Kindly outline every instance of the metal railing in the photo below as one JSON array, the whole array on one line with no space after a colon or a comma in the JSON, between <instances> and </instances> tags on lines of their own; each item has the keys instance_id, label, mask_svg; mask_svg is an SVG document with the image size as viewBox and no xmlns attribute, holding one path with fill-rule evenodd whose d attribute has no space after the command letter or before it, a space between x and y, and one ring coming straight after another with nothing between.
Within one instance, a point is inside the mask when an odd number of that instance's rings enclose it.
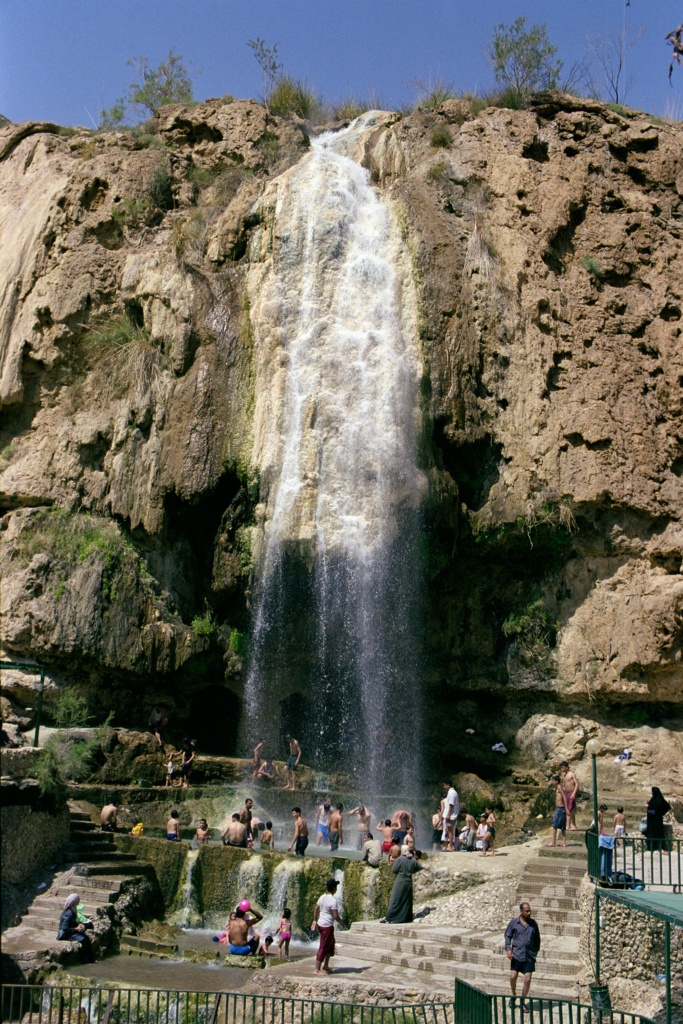
<instances>
[{"instance_id":1,"label":"metal railing","mask_svg":"<svg viewBox=\"0 0 683 1024\"><path fill-rule=\"evenodd\" d=\"M621 839L616 839L614 848L610 850L599 845L599 836L590 830L587 834L587 851L588 873L593 881L611 880L616 875L626 875L643 883L646 888L666 888L676 892L683 892L683 841L674 838L648 839L643 836L627 836Z\"/></svg>"},{"instance_id":2,"label":"metal railing","mask_svg":"<svg viewBox=\"0 0 683 1024\"><path fill-rule=\"evenodd\" d=\"M574 1001L535 996L531 994L525 998L489 994L457 978L455 988L455 1019L458 1024L653 1024L651 1019L641 1015L612 1010L596 1010L592 1006Z\"/></svg>"},{"instance_id":3,"label":"metal railing","mask_svg":"<svg viewBox=\"0 0 683 1024\"><path fill-rule=\"evenodd\" d=\"M3 985L0 1021L21 1024L454 1024L453 1002L436 1002L408 1005L373 1006L318 1000L227 992L199 992L146 989L115 989L67 986Z\"/></svg>"}]
</instances>

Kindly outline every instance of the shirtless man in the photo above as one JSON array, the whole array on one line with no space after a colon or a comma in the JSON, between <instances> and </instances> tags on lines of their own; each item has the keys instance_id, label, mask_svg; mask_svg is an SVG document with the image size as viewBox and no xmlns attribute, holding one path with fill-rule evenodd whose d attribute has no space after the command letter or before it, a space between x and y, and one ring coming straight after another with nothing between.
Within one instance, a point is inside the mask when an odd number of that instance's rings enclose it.
<instances>
[{"instance_id":1,"label":"shirtless man","mask_svg":"<svg viewBox=\"0 0 683 1024\"><path fill-rule=\"evenodd\" d=\"M388 818L383 821L380 820L376 828L382 834L382 853L388 855L391 849L394 830L391 825L391 819Z\"/></svg>"},{"instance_id":2,"label":"shirtless man","mask_svg":"<svg viewBox=\"0 0 683 1024\"><path fill-rule=\"evenodd\" d=\"M368 831L371 826L371 816L370 812L363 804L359 804L356 808L352 809L348 813L357 818L356 824L357 830L357 845L359 850L363 850Z\"/></svg>"},{"instance_id":3,"label":"shirtless man","mask_svg":"<svg viewBox=\"0 0 683 1024\"><path fill-rule=\"evenodd\" d=\"M247 798L243 807L239 814L239 821L246 826L246 833L247 841L253 837L252 818L253 799Z\"/></svg>"},{"instance_id":4,"label":"shirtless man","mask_svg":"<svg viewBox=\"0 0 683 1024\"><path fill-rule=\"evenodd\" d=\"M292 843L288 847L289 852L294 847L297 856L304 856L309 842L309 835L307 821L302 817L301 807L292 807L292 815L295 823L294 832Z\"/></svg>"},{"instance_id":5,"label":"shirtless man","mask_svg":"<svg viewBox=\"0 0 683 1024\"><path fill-rule=\"evenodd\" d=\"M331 814L329 832L330 848L333 853L337 852L340 844L343 844L343 804L339 803Z\"/></svg>"},{"instance_id":6,"label":"shirtless man","mask_svg":"<svg viewBox=\"0 0 683 1024\"><path fill-rule=\"evenodd\" d=\"M266 742L265 738L261 738L253 750L252 768L253 767L252 779L256 779L259 775L261 764L261 754Z\"/></svg>"},{"instance_id":7,"label":"shirtless man","mask_svg":"<svg viewBox=\"0 0 683 1024\"><path fill-rule=\"evenodd\" d=\"M247 828L245 824L240 821L240 814L234 813L231 820L224 831L221 836L224 845L243 848L247 848Z\"/></svg>"},{"instance_id":8,"label":"shirtless man","mask_svg":"<svg viewBox=\"0 0 683 1024\"><path fill-rule=\"evenodd\" d=\"M180 840L179 825L179 815L177 810L172 810L166 826L167 830L167 840L177 841Z\"/></svg>"},{"instance_id":9,"label":"shirtless man","mask_svg":"<svg viewBox=\"0 0 683 1024\"><path fill-rule=\"evenodd\" d=\"M322 843L329 844L330 820L332 812L331 801L329 796L325 796L321 805L318 805L316 823L316 846L320 846Z\"/></svg>"},{"instance_id":10,"label":"shirtless man","mask_svg":"<svg viewBox=\"0 0 683 1024\"><path fill-rule=\"evenodd\" d=\"M567 808L567 798L559 776L552 777L552 784L555 789L555 810L552 821L553 838L551 842L546 845L553 847L557 846L557 831L561 832L562 839L561 846L566 846Z\"/></svg>"},{"instance_id":11,"label":"shirtless man","mask_svg":"<svg viewBox=\"0 0 683 1024\"><path fill-rule=\"evenodd\" d=\"M101 809L101 830L104 831L115 832L117 827L117 807L112 801Z\"/></svg>"},{"instance_id":12,"label":"shirtless man","mask_svg":"<svg viewBox=\"0 0 683 1024\"><path fill-rule=\"evenodd\" d=\"M560 770L562 777L562 784L566 799L566 808L568 819L568 826L569 830L576 830L575 813L575 808L576 800L579 788L579 783L576 775L566 760L560 763Z\"/></svg>"},{"instance_id":13,"label":"shirtless man","mask_svg":"<svg viewBox=\"0 0 683 1024\"><path fill-rule=\"evenodd\" d=\"M246 911L239 908L231 915L228 925L229 952L234 955L247 955L255 953L259 944L259 939L257 935L249 940L249 929L262 919L262 915L255 910Z\"/></svg>"},{"instance_id":14,"label":"shirtless man","mask_svg":"<svg viewBox=\"0 0 683 1024\"><path fill-rule=\"evenodd\" d=\"M202 818L200 821L195 833L195 838L199 845L207 844L209 840L211 831L207 823L206 819Z\"/></svg>"},{"instance_id":15,"label":"shirtless man","mask_svg":"<svg viewBox=\"0 0 683 1024\"><path fill-rule=\"evenodd\" d=\"M302 753L298 740L289 735L286 738L289 744L289 755L286 764L286 776L288 783L284 788L294 791L296 787L296 772Z\"/></svg>"}]
</instances>

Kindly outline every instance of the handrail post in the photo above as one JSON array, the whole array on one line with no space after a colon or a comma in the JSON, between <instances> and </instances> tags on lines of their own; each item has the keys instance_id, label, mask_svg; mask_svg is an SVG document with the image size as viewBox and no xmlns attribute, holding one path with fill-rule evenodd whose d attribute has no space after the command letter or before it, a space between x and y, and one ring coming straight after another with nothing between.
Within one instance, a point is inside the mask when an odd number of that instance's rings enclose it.
<instances>
[{"instance_id":1,"label":"handrail post","mask_svg":"<svg viewBox=\"0 0 683 1024\"><path fill-rule=\"evenodd\" d=\"M666 1024L671 1024L672 1010L671 1004L672 1000L671 991L671 960L670 921L665 921L665 962L666 996Z\"/></svg>"},{"instance_id":2,"label":"handrail post","mask_svg":"<svg viewBox=\"0 0 683 1024\"><path fill-rule=\"evenodd\" d=\"M596 886L595 893L595 958L596 982L600 982L600 905L599 890Z\"/></svg>"}]
</instances>

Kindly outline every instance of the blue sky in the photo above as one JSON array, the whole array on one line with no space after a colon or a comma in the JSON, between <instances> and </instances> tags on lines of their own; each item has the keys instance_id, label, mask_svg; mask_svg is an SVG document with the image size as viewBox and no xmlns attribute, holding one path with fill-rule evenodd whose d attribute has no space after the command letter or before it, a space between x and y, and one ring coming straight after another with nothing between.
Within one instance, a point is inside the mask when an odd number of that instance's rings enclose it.
<instances>
[{"instance_id":1,"label":"blue sky","mask_svg":"<svg viewBox=\"0 0 683 1024\"><path fill-rule=\"evenodd\" d=\"M261 98L260 71L246 42L258 36L279 44L279 55L289 73L303 77L328 100L375 95L387 106L397 106L415 99L414 80L444 79L458 90L485 91L493 85L484 52L495 25L524 15L530 23L544 22L566 66L585 55L586 36L619 32L624 20L633 30L645 25L645 31L628 61L634 80L625 102L656 114L683 118L683 67L675 68L672 89L666 76L671 52L663 37L683 19L681 0L573 0L309 0L0 0L0 111L12 120L45 119L61 123L91 125L101 107L113 104L134 77L126 59L146 55L155 66L173 48L200 73L194 85L197 98L225 95Z\"/></svg>"}]
</instances>

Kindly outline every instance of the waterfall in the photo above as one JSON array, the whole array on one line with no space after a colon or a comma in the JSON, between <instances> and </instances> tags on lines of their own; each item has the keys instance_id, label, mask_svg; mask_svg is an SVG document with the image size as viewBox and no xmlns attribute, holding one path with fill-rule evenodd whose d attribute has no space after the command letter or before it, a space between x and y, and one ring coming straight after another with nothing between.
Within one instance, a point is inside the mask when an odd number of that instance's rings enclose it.
<instances>
[{"instance_id":1,"label":"waterfall","mask_svg":"<svg viewBox=\"0 0 683 1024\"><path fill-rule=\"evenodd\" d=\"M254 462L260 469L261 497L251 657L245 693L248 739L291 731L302 743L304 761L320 769L353 772L369 794L416 792L419 733L420 504L425 482L416 460L421 415L419 399L420 366L411 267L392 214L371 183L369 173L352 158L385 115L370 112L343 131L324 134L313 142L310 154L276 181L263 202L272 212L253 247L249 286L255 355Z\"/></svg>"},{"instance_id":2,"label":"waterfall","mask_svg":"<svg viewBox=\"0 0 683 1024\"><path fill-rule=\"evenodd\" d=\"M280 923L283 909L288 905L293 912L292 926L296 931L300 931L305 923L297 921L296 906L298 899L298 889L299 877L303 869L303 862L288 860L279 864L273 873L267 904L261 929L263 934L274 933Z\"/></svg>"},{"instance_id":3,"label":"waterfall","mask_svg":"<svg viewBox=\"0 0 683 1024\"><path fill-rule=\"evenodd\" d=\"M201 923L201 916L198 909L197 898L193 883L193 873L200 852L198 848L188 850L184 868L184 875L181 893L181 904L175 912L170 917L171 921L181 927L195 927Z\"/></svg>"}]
</instances>

